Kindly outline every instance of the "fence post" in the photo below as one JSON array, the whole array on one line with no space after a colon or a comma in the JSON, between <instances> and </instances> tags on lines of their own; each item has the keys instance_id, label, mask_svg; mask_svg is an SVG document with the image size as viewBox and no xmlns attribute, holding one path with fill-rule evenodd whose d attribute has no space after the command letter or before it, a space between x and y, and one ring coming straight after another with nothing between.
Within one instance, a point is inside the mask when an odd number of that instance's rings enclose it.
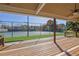
<instances>
[{"instance_id":1,"label":"fence post","mask_svg":"<svg viewBox=\"0 0 79 59\"><path fill-rule=\"evenodd\" d=\"M29 26L29 16L27 16L27 37L29 37L29 29L30 31Z\"/></svg>"},{"instance_id":2,"label":"fence post","mask_svg":"<svg viewBox=\"0 0 79 59\"><path fill-rule=\"evenodd\" d=\"M56 18L54 18L54 43L56 43Z\"/></svg>"},{"instance_id":3,"label":"fence post","mask_svg":"<svg viewBox=\"0 0 79 59\"><path fill-rule=\"evenodd\" d=\"M11 22L12 30L12 40L13 38L13 22Z\"/></svg>"},{"instance_id":4,"label":"fence post","mask_svg":"<svg viewBox=\"0 0 79 59\"><path fill-rule=\"evenodd\" d=\"M40 39L42 34L41 32L42 30L41 26L41 22L40 24Z\"/></svg>"},{"instance_id":5,"label":"fence post","mask_svg":"<svg viewBox=\"0 0 79 59\"><path fill-rule=\"evenodd\" d=\"M48 26L49 36L51 31L50 29L50 26Z\"/></svg>"}]
</instances>

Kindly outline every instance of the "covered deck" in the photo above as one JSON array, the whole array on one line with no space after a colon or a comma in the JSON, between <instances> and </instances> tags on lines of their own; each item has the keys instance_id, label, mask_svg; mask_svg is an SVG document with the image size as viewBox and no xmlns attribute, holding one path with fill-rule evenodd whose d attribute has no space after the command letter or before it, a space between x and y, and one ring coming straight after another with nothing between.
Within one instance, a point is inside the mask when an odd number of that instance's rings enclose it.
<instances>
[{"instance_id":1,"label":"covered deck","mask_svg":"<svg viewBox=\"0 0 79 59\"><path fill-rule=\"evenodd\" d=\"M25 14L34 15L38 16L47 17L54 18L54 38L51 38L49 41L45 42L39 42L39 44L34 44L26 45L28 44L23 42L16 44L14 44L8 47L7 48L0 51L0 55L10 55L14 56L12 55L18 56L16 55L21 56L19 55L24 56L37 56L35 55L40 56L51 56L56 55L54 56L63 55L61 56L69 55L67 56L75 55L79 55L79 40L78 40L79 38L71 37L72 38L67 38L65 37L60 40L56 40L56 19L64 19L68 21L70 20L71 21L78 21L79 15L73 16L71 10L74 10L74 6L76 5L73 3L67 3L55 4L57 3L53 4L55 3L50 4L46 3L48 4L44 3L28 3L30 4L26 3L25 4L19 3L20 4L16 3L3 3L5 4L0 4L0 11L3 12L13 13L20 14L18 13ZM77 9L79 8L79 4L75 4L77 5L76 7Z\"/></svg>"}]
</instances>

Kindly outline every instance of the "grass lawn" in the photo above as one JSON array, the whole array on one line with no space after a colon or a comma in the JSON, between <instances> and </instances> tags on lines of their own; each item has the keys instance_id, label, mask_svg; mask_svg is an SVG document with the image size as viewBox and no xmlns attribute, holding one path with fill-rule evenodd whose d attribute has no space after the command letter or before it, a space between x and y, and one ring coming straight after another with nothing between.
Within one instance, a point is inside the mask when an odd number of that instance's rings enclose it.
<instances>
[{"instance_id":1,"label":"grass lawn","mask_svg":"<svg viewBox=\"0 0 79 59\"><path fill-rule=\"evenodd\" d=\"M50 34L45 34L47 35L43 35L39 36L41 35L37 35L29 36L30 37L25 36L13 37L14 38L10 37L5 38L5 42L14 42L18 41L29 40L36 39L49 37L53 36L53 34L48 35ZM58 36L63 36L65 34L60 33L62 34L55 34Z\"/></svg>"}]
</instances>

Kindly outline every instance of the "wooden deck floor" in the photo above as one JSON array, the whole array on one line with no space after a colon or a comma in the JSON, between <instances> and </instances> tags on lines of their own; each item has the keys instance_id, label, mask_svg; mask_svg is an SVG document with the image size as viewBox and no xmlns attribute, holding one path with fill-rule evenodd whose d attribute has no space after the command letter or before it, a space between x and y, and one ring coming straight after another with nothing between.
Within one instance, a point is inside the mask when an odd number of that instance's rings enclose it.
<instances>
[{"instance_id":1,"label":"wooden deck floor","mask_svg":"<svg viewBox=\"0 0 79 59\"><path fill-rule=\"evenodd\" d=\"M10 47L10 49L6 49L6 50L0 51L0 56L52 56L61 53L61 51L59 50L59 48L55 45L52 40L47 42L44 42L44 43L40 43L36 45L32 45L27 47L25 43L24 44L22 43L22 44L18 44ZM75 46L79 45L79 38L64 38L64 39L57 40L57 42L62 49L65 51ZM78 56L79 54L76 52L75 51L78 51L79 52L79 48L77 48L77 50L73 51L72 52L69 52L71 55L76 55L75 53L77 53ZM14 47L15 49L11 49L11 47L13 48ZM18 47L18 48L15 48L15 47ZM23 45L24 45L24 46ZM19 47L18 46L19 46Z\"/></svg>"}]
</instances>

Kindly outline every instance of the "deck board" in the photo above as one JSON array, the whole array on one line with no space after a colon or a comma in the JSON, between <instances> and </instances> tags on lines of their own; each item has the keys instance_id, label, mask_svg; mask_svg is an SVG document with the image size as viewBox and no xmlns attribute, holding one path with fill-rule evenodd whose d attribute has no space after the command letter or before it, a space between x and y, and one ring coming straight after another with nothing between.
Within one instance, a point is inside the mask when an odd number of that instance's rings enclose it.
<instances>
[{"instance_id":1,"label":"deck board","mask_svg":"<svg viewBox=\"0 0 79 59\"><path fill-rule=\"evenodd\" d=\"M27 47L27 45L25 43L16 44L16 45L12 46L9 48L10 50L12 50L12 51L9 51L8 49L1 51L0 54L1 56L9 56L10 55L10 56L52 56L61 53L61 52L55 44L53 43L53 41L51 40L47 42L39 43L40 44L34 45L32 47L29 47L30 48L18 49L18 48ZM57 43L60 45L61 48L64 50L65 50L65 51L73 47L79 45L79 39L78 38L63 38L63 39L57 40ZM76 51L74 51L71 53L71 52L69 52L71 55L79 55L77 52L77 51L79 52L79 48ZM13 47L18 50L13 50L13 49L11 49L11 47L13 48ZM46 43L45 45L44 43ZM64 55L65 56L66 54ZM25 45L23 46L23 45ZM6 52L6 51L8 51ZM19 46L19 47L18 46ZM17 48L18 47L18 48Z\"/></svg>"}]
</instances>

